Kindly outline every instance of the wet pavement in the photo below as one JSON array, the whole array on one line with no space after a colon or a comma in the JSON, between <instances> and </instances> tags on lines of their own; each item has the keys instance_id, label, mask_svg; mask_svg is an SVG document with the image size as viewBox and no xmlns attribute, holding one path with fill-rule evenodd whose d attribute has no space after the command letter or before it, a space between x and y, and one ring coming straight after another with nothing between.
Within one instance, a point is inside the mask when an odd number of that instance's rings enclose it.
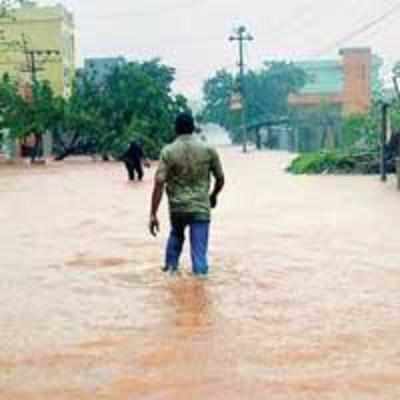
<instances>
[{"instance_id":1,"label":"wet pavement","mask_svg":"<svg viewBox=\"0 0 400 400\"><path fill-rule=\"evenodd\" d=\"M282 153L255 153L245 156L236 149L229 148L222 151L229 183L214 218L211 248L212 272L208 280L196 280L189 273L189 260L186 249L182 277L171 277L160 272L164 241L167 233L167 215L165 205L162 213L163 233L153 240L146 231L152 182L149 174L142 184L128 184L122 165L77 161L31 169L0 167L0 400L140 399L147 400L222 400L307 399L396 400L400 398L400 346L399 342L400 270L399 236L400 232L399 194L393 181L383 186L377 177L293 177L282 172L290 157Z\"/></svg>"}]
</instances>

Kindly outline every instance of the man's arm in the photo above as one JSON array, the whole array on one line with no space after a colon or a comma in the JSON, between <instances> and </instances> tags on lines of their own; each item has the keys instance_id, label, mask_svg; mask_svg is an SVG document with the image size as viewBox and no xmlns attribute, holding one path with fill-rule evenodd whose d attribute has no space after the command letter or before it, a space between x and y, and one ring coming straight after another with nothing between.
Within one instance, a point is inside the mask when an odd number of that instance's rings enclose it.
<instances>
[{"instance_id":1,"label":"man's arm","mask_svg":"<svg viewBox=\"0 0 400 400\"><path fill-rule=\"evenodd\" d=\"M225 178L221 162L218 153L213 149L213 158L212 162L211 171L214 177L215 181L214 187L211 193L210 197L211 207L214 208L217 206L218 201L218 197L225 185Z\"/></svg>"},{"instance_id":2,"label":"man's arm","mask_svg":"<svg viewBox=\"0 0 400 400\"><path fill-rule=\"evenodd\" d=\"M225 185L225 178L222 174L222 176L216 177L214 187L212 192L210 196L211 207L214 208L216 208L218 201L218 197Z\"/></svg>"},{"instance_id":3,"label":"man's arm","mask_svg":"<svg viewBox=\"0 0 400 400\"><path fill-rule=\"evenodd\" d=\"M151 209L149 226L150 232L155 237L160 230L160 225L158 217L158 211L162 200L165 184L167 180L167 164L165 154L164 152L161 153L160 162L157 171L155 175L154 185L151 203Z\"/></svg>"},{"instance_id":4,"label":"man's arm","mask_svg":"<svg viewBox=\"0 0 400 400\"><path fill-rule=\"evenodd\" d=\"M153 236L157 236L160 230L160 225L158 217L158 211L162 200L164 189L164 183L160 181L156 177L152 196L151 207L150 222L149 226L150 232Z\"/></svg>"}]
</instances>

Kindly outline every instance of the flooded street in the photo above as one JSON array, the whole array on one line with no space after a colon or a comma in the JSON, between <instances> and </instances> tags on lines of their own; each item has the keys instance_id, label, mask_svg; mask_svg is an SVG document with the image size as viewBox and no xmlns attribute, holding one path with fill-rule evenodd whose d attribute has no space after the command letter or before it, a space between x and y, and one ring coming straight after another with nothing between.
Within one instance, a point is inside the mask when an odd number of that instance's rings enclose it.
<instances>
[{"instance_id":1,"label":"flooded street","mask_svg":"<svg viewBox=\"0 0 400 400\"><path fill-rule=\"evenodd\" d=\"M0 167L0 400L120 400L292 400L307 399L396 400L400 398L400 320L399 316L400 298L400 197L393 182L383 186L377 177L295 177L282 172L289 159L288 154L264 152L245 156L237 149L227 148L222 151L228 184L214 218L211 246L212 271L208 280L196 280L190 274L186 247L182 277L171 277L160 272L165 241L168 230L166 201L163 205L162 235L154 240L146 231L154 167L141 184L128 184L123 165L75 161L33 169Z\"/></svg>"}]
</instances>

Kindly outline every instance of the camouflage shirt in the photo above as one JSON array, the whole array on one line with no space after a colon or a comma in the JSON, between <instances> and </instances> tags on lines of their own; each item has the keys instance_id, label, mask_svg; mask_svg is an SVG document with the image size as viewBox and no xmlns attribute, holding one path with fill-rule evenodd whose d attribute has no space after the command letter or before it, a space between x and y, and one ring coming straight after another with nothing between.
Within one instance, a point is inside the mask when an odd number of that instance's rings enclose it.
<instances>
[{"instance_id":1,"label":"camouflage shirt","mask_svg":"<svg viewBox=\"0 0 400 400\"><path fill-rule=\"evenodd\" d=\"M209 197L211 174L215 179L223 178L223 172L220 160L217 151L199 140L193 135L181 135L170 145L165 147L162 152L158 169L156 175L157 181L166 184L171 216L190 215L201 220L209 220L210 216L210 202Z\"/></svg>"}]
</instances>

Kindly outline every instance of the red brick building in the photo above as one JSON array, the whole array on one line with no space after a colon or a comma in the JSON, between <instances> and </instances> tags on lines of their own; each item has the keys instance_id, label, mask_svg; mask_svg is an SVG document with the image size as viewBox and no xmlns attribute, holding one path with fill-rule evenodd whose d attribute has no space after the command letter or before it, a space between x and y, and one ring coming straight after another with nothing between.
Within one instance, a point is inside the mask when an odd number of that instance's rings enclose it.
<instances>
[{"instance_id":1,"label":"red brick building","mask_svg":"<svg viewBox=\"0 0 400 400\"><path fill-rule=\"evenodd\" d=\"M379 74L380 60L373 55L370 48L347 48L340 51L341 59L337 60L297 62L296 65L305 71L308 79L307 83L300 93L290 96L289 102L293 107L310 108L317 107L323 104L330 104L340 108L343 114L347 115L364 113L368 112L372 99L373 87L379 83Z\"/></svg>"}]
</instances>

